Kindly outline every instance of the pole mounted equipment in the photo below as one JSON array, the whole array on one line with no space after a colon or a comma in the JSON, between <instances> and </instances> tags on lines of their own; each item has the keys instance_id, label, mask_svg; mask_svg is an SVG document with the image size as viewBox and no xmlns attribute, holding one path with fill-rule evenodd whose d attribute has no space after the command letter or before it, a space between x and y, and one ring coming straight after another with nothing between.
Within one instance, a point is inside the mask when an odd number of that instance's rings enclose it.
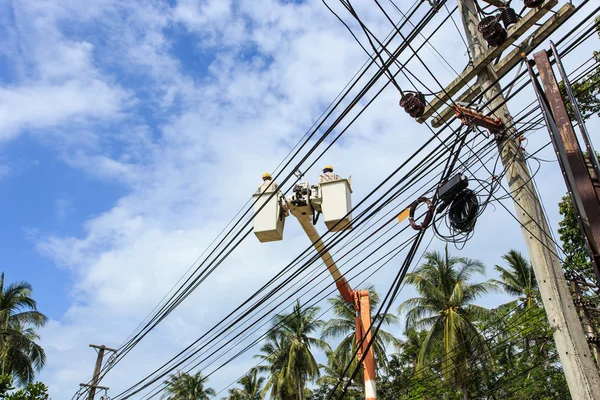
<instances>
[{"instance_id":1,"label":"pole mounted equipment","mask_svg":"<svg viewBox=\"0 0 600 400\"><path fill-rule=\"evenodd\" d=\"M519 21L519 17L515 10L514 9L510 7L506 7L506 8L501 9L500 16L500 20L501 20L503 24L505 29L508 30L510 26L514 25L515 24Z\"/></svg>"},{"instance_id":2,"label":"pole mounted equipment","mask_svg":"<svg viewBox=\"0 0 600 400\"><path fill-rule=\"evenodd\" d=\"M401 107L413 118L422 118L426 105L426 101L424 95L420 92L409 92L405 91L404 95L402 97L399 102L400 107Z\"/></svg>"},{"instance_id":3,"label":"pole mounted equipment","mask_svg":"<svg viewBox=\"0 0 600 400\"><path fill-rule=\"evenodd\" d=\"M500 25L499 20L500 15L496 16L489 16L484 18L479 22L478 26L478 30L490 46L499 46L505 42L508 35L506 30Z\"/></svg>"},{"instance_id":4,"label":"pole mounted equipment","mask_svg":"<svg viewBox=\"0 0 600 400\"><path fill-rule=\"evenodd\" d=\"M492 133L496 133L505 129L504 123L498 118L484 115L482 112L469 107L458 104L454 106L456 117L461 121L463 125L472 127L473 126L480 127L488 130Z\"/></svg>"}]
</instances>

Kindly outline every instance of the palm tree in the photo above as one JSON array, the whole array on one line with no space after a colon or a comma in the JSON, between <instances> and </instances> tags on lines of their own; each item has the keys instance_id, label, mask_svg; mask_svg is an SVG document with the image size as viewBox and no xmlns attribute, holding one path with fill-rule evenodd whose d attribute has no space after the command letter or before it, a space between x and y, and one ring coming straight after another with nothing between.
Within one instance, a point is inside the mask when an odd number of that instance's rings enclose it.
<instances>
[{"instance_id":1,"label":"palm tree","mask_svg":"<svg viewBox=\"0 0 600 400\"><path fill-rule=\"evenodd\" d=\"M338 398L341 396L343 388L347 386L347 390L343 398L348 400L357 399L364 399L364 394L363 381L362 376L358 375L349 383L350 374L343 375L347 367L347 360L341 358L334 352L329 351L327 353L328 365L319 365L323 372L316 382L320 388L324 388L328 395L334 387L338 386L332 398ZM347 370L351 373L354 369L350 368Z\"/></svg>"},{"instance_id":2,"label":"palm tree","mask_svg":"<svg viewBox=\"0 0 600 400\"><path fill-rule=\"evenodd\" d=\"M261 348L262 354L256 356L265 361L267 365L259 367L260 371L269 372L269 378L262 393L271 392L271 397L280 400L303 399L303 394L306 383L319 377L319 367L310 349L315 348L328 350L329 346L322 340L309 336L322 327L323 321L317 319L319 307L310 307L302 309L299 301L295 304L291 313L275 315L274 326L268 336L268 342Z\"/></svg>"},{"instance_id":3,"label":"palm tree","mask_svg":"<svg viewBox=\"0 0 600 400\"><path fill-rule=\"evenodd\" d=\"M282 338L272 337L261 347L262 354L254 356L260 359L265 364L256 368L261 372L265 372L269 374L267 382L263 390L263 398L270 389L271 394L271 398L281 400L294 400L293 393L294 389L290 388L290 384L287 380L287 365L286 358L288 353L287 344Z\"/></svg>"},{"instance_id":4,"label":"palm tree","mask_svg":"<svg viewBox=\"0 0 600 400\"><path fill-rule=\"evenodd\" d=\"M47 317L37 310L37 303L32 297L32 286L26 282L18 282L5 287L3 272L0 279L0 338L1 374L11 373L18 383L22 385L30 383L45 364L46 358L45 352L40 345L35 342L40 338L35 329L44 326L47 321Z\"/></svg>"},{"instance_id":5,"label":"palm tree","mask_svg":"<svg viewBox=\"0 0 600 400\"><path fill-rule=\"evenodd\" d=\"M517 297L517 299L502 305L499 309L511 315L508 319L501 319L501 323L498 329L502 330L502 337L510 337L517 330L521 339L522 348L516 347L514 341L506 340L506 356L510 361L515 354L520 352L521 358L527 361L534 361L540 356L545 357L548 353L547 341L551 338L552 332L547 320L547 316L539 300L539 289L532 265L519 251L511 250L502 257L508 264L508 269L497 265L494 267L500 274L500 280L494 280L507 294ZM529 318L522 318L526 312L530 313ZM518 312L512 313L515 308Z\"/></svg>"},{"instance_id":6,"label":"palm tree","mask_svg":"<svg viewBox=\"0 0 600 400\"><path fill-rule=\"evenodd\" d=\"M538 292L538 286L535 277L532 265L528 261L521 253L515 250L511 250L502 257L508 264L509 269L496 265L494 269L500 273L500 280L494 280L504 291L511 295L518 297L519 299L507 304L511 307L515 306L520 299L525 310L531 309L536 303L535 299Z\"/></svg>"},{"instance_id":7,"label":"palm tree","mask_svg":"<svg viewBox=\"0 0 600 400\"><path fill-rule=\"evenodd\" d=\"M262 392L262 388L265 378L263 377L258 377L258 369L253 368L250 372L241 378L238 382L242 387L229 390L229 400L262 400L263 397Z\"/></svg>"},{"instance_id":8,"label":"palm tree","mask_svg":"<svg viewBox=\"0 0 600 400\"><path fill-rule=\"evenodd\" d=\"M350 360L356 349L355 329L356 331L355 318L356 313L353 304L345 302L341 295L328 299L337 318L331 319L324 324L323 330L321 336L322 339L337 339L342 337L342 340L334 351L333 356L345 361ZM386 369L387 365L386 346L391 344L397 348L400 344L399 340L389 333L379 328L373 347L377 367ZM383 318L383 324L390 325L398 323L398 318L393 314L389 313L384 316L378 316L372 319L372 324L378 324ZM370 297L371 313L373 315L380 301L380 295L375 291L373 285L368 287ZM351 367L350 371L355 370Z\"/></svg>"},{"instance_id":9,"label":"palm tree","mask_svg":"<svg viewBox=\"0 0 600 400\"><path fill-rule=\"evenodd\" d=\"M204 387L208 380L208 378L203 377L201 372L193 374L178 372L176 374L172 374L168 380L164 382L166 385L166 394L161 398L165 398L168 400L208 400L216 395L215 389Z\"/></svg>"},{"instance_id":10,"label":"palm tree","mask_svg":"<svg viewBox=\"0 0 600 400\"><path fill-rule=\"evenodd\" d=\"M406 329L428 329L427 335L421 346L416 367L419 372L437 350L442 356L441 370L444 378L453 380L458 388L463 394L463 399L468 399L468 362L474 357L483 364L491 361L486 343L473 322L490 313L488 309L472 304L479 297L497 289L496 285L492 281L473 283L469 281L474 273L485 273L482 262L462 257L450 257L447 246L444 254L437 252L429 252L424 256L425 260L414 272L406 275L407 282L414 285L420 297L411 298L402 303L398 310L399 314L406 311Z\"/></svg>"}]
</instances>

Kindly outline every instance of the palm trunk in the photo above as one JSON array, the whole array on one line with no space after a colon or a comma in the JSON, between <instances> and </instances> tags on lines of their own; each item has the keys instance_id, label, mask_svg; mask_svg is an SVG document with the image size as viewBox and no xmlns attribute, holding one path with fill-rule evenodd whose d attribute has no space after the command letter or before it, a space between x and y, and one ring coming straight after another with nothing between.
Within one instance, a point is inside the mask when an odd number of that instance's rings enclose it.
<instances>
[{"instance_id":1,"label":"palm trunk","mask_svg":"<svg viewBox=\"0 0 600 400\"><path fill-rule=\"evenodd\" d=\"M298 384L298 398L299 400L303 400L303 383L299 381Z\"/></svg>"},{"instance_id":2,"label":"palm trunk","mask_svg":"<svg viewBox=\"0 0 600 400\"><path fill-rule=\"evenodd\" d=\"M463 400L469 400L469 396L468 391L466 385L461 385L461 391L463 395Z\"/></svg>"},{"instance_id":3,"label":"palm trunk","mask_svg":"<svg viewBox=\"0 0 600 400\"><path fill-rule=\"evenodd\" d=\"M9 316L9 312L4 320L2 326L3 334L1 338L0 345L0 355L2 358L1 372L3 376L6 374L6 363L8 356L9 344L8 346L9 337L8 339ZM2 282L0 286L4 287L3 286L4 279L4 275L2 272Z\"/></svg>"}]
</instances>

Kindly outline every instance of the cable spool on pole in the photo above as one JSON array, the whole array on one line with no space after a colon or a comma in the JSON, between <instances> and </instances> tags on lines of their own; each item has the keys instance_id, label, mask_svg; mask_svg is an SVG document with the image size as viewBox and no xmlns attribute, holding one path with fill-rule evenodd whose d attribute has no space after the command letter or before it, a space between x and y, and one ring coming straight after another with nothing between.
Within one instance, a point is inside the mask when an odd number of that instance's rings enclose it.
<instances>
[{"instance_id":1,"label":"cable spool on pole","mask_svg":"<svg viewBox=\"0 0 600 400\"><path fill-rule=\"evenodd\" d=\"M474 191L469 189L465 189L459 193L450 206L448 214L451 227L456 230L463 233L467 233L472 231L476 223L479 207L479 203L478 198Z\"/></svg>"}]
</instances>

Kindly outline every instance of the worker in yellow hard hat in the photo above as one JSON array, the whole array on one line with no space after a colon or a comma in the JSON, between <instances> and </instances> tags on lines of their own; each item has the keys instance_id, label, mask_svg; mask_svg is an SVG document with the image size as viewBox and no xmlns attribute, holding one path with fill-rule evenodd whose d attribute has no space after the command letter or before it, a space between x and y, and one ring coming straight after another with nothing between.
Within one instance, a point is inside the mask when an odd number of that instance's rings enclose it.
<instances>
[{"instance_id":1,"label":"worker in yellow hard hat","mask_svg":"<svg viewBox=\"0 0 600 400\"><path fill-rule=\"evenodd\" d=\"M319 185L321 183L338 180L342 178L338 175L333 173L333 167L330 165L326 165L324 169L322 170L323 174L319 175L318 181Z\"/></svg>"},{"instance_id":2,"label":"worker in yellow hard hat","mask_svg":"<svg viewBox=\"0 0 600 400\"><path fill-rule=\"evenodd\" d=\"M270 193L278 190L278 186L276 182L274 182L270 173L267 172L262 175L262 178L263 182L259 185L257 193L261 193L266 192Z\"/></svg>"}]
</instances>

